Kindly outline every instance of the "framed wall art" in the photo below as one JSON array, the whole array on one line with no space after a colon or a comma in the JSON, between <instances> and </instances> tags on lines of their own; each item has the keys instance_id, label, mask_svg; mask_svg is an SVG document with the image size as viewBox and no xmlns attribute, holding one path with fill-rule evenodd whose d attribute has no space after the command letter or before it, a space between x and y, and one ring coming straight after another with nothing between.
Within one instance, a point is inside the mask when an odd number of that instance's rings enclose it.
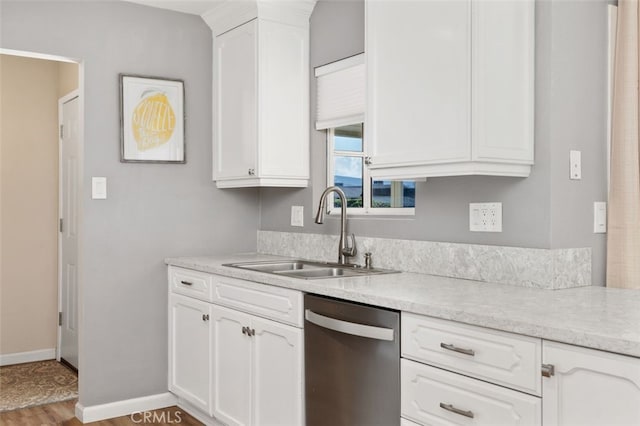
<instances>
[{"instance_id":1,"label":"framed wall art","mask_svg":"<svg viewBox=\"0 0 640 426\"><path fill-rule=\"evenodd\" d=\"M170 163L185 163L184 98L184 82L179 80L120 74L121 118L121 162Z\"/></svg>"}]
</instances>

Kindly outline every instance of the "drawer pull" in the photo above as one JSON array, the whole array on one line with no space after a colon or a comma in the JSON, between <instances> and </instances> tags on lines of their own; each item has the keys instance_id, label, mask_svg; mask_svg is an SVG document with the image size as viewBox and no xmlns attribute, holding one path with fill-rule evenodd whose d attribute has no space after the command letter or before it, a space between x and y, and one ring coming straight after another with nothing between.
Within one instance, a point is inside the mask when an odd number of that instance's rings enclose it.
<instances>
[{"instance_id":1,"label":"drawer pull","mask_svg":"<svg viewBox=\"0 0 640 426\"><path fill-rule=\"evenodd\" d=\"M470 349L466 349L457 347L455 345L443 343L440 343L440 347L444 349L460 353L471 356L474 356L475 354L474 350Z\"/></svg>"},{"instance_id":2,"label":"drawer pull","mask_svg":"<svg viewBox=\"0 0 640 426\"><path fill-rule=\"evenodd\" d=\"M471 411L462 410L457 408L450 404L441 403L438 405L442 408L446 410L454 413L460 415L470 418L474 418L474 413Z\"/></svg>"},{"instance_id":3,"label":"drawer pull","mask_svg":"<svg viewBox=\"0 0 640 426\"><path fill-rule=\"evenodd\" d=\"M181 282L180 280L181 284L189 286L191 286L194 284L191 282L182 280Z\"/></svg>"}]
</instances>

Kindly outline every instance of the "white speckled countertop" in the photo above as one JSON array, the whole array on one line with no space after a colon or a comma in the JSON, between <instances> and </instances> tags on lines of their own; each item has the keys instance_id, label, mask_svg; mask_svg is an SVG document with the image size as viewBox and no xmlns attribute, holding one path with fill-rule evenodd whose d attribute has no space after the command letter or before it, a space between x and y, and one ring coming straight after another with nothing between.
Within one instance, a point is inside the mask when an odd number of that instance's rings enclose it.
<instances>
[{"instance_id":1,"label":"white speckled countertop","mask_svg":"<svg viewBox=\"0 0 640 426\"><path fill-rule=\"evenodd\" d=\"M412 273L389 274L360 277L307 280L222 266L226 263L286 259L281 257L255 254L239 254L222 256L172 258L166 259L166 264L323 295L456 321L551 340L640 357L640 291L604 288L592 286L560 290L545 290Z\"/></svg>"}]
</instances>

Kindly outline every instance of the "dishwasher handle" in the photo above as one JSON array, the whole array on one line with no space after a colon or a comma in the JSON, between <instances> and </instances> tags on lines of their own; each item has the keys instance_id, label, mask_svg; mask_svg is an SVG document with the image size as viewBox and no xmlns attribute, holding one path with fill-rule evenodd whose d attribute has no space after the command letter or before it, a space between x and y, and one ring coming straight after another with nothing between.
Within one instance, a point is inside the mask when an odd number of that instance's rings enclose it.
<instances>
[{"instance_id":1,"label":"dishwasher handle","mask_svg":"<svg viewBox=\"0 0 640 426\"><path fill-rule=\"evenodd\" d=\"M390 328L385 328L372 326L349 322L332 318L318 314L306 308L305 313L305 319L310 322L318 326L339 332L367 338L389 341L394 341L394 330Z\"/></svg>"}]
</instances>

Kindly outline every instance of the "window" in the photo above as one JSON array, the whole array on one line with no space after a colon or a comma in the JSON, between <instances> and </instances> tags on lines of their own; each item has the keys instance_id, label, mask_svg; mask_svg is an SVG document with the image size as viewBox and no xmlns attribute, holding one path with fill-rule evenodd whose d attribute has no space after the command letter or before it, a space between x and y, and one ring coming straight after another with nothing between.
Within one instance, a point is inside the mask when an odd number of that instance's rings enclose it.
<instances>
[{"instance_id":1,"label":"window","mask_svg":"<svg viewBox=\"0 0 640 426\"><path fill-rule=\"evenodd\" d=\"M363 133L363 125L365 110L366 75L364 53L315 68L316 84L316 130L327 130L327 182L329 186L338 186L346 193L348 214L403 215L413 215L415 211L415 182L407 181L393 181L371 180L367 166L367 146ZM334 193L327 203L330 214L340 211L340 200Z\"/></svg>"},{"instance_id":2,"label":"window","mask_svg":"<svg viewBox=\"0 0 640 426\"><path fill-rule=\"evenodd\" d=\"M409 181L384 181L371 179L366 166L367 158L366 142L363 136L363 123L359 123L327 129L328 154L327 165L328 186L334 185L340 187L346 195L348 214L402 215L414 215L415 201L415 182ZM329 213L339 213L341 205L338 196L334 193L328 204Z\"/></svg>"}]
</instances>

